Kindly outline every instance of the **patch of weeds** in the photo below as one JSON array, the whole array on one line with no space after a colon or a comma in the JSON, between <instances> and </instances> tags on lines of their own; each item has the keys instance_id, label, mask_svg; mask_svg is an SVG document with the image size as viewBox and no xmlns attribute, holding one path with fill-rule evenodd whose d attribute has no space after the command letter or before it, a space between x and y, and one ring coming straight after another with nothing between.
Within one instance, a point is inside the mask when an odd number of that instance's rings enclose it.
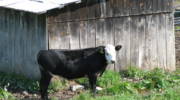
<instances>
[{"instance_id":1,"label":"patch of weeds","mask_svg":"<svg viewBox=\"0 0 180 100\"><path fill-rule=\"evenodd\" d=\"M97 84L97 86L99 86L103 88L110 87L111 87L115 84L116 84L120 83L121 77L119 73L117 72L112 71L110 70L106 70L101 77L98 77ZM89 81L88 78L81 78L74 81L78 82L77 83L87 86L89 85Z\"/></svg>"},{"instance_id":2,"label":"patch of weeds","mask_svg":"<svg viewBox=\"0 0 180 100\"><path fill-rule=\"evenodd\" d=\"M120 84L115 84L111 87L105 89L106 93L109 94L114 95L117 94L115 95L120 94L128 93L126 94L131 93L136 93L137 91L136 90L130 82L125 81L123 82L118 83Z\"/></svg>"},{"instance_id":3,"label":"patch of weeds","mask_svg":"<svg viewBox=\"0 0 180 100\"><path fill-rule=\"evenodd\" d=\"M127 70L124 70L120 72L120 73L122 77L135 78L143 78L143 77L146 72L147 71L143 71L136 67L128 67Z\"/></svg>"},{"instance_id":4,"label":"patch of weeds","mask_svg":"<svg viewBox=\"0 0 180 100\"><path fill-rule=\"evenodd\" d=\"M33 80L26 78L26 77L14 74L1 73L0 76L0 87L6 87L7 89L8 90L14 92L18 91L22 91L35 92L39 90L39 85L38 81Z\"/></svg>"},{"instance_id":5,"label":"patch of weeds","mask_svg":"<svg viewBox=\"0 0 180 100\"><path fill-rule=\"evenodd\" d=\"M79 95L78 95L71 99L72 100L111 100L109 99L116 100L179 100L180 98L180 70L176 69L178 70L174 72L166 72L161 69L157 68L153 70L149 71L144 71L137 68L136 68L130 67L132 68L128 68L128 70L121 72L120 75L116 72L106 71L102 77L97 81L98 85L104 88L103 91L98 92L96 97L93 97L90 92L84 92ZM87 79L82 79L84 80L80 80L80 82L88 82ZM119 76L121 75L122 77Z\"/></svg>"},{"instance_id":6,"label":"patch of weeds","mask_svg":"<svg viewBox=\"0 0 180 100\"><path fill-rule=\"evenodd\" d=\"M111 87L115 85L120 83L121 77L119 73L118 72L110 71L112 70L108 70L106 71L105 71L103 75L101 75L103 76L99 78L97 82L97 85L104 88Z\"/></svg>"},{"instance_id":7,"label":"patch of weeds","mask_svg":"<svg viewBox=\"0 0 180 100\"><path fill-rule=\"evenodd\" d=\"M60 100L56 97L50 97L50 100Z\"/></svg>"},{"instance_id":8,"label":"patch of weeds","mask_svg":"<svg viewBox=\"0 0 180 100\"><path fill-rule=\"evenodd\" d=\"M64 79L56 77L52 79L48 88L48 91L51 93L56 92L64 88L68 85L68 81Z\"/></svg>"},{"instance_id":9,"label":"patch of weeds","mask_svg":"<svg viewBox=\"0 0 180 100\"><path fill-rule=\"evenodd\" d=\"M75 81L80 84L86 86L84 87L89 87L89 82L88 78L78 78L80 79L76 79Z\"/></svg>"},{"instance_id":10,"label":"patch of weeds","mask_svg":"<svg viewBox=\"0 0 180 100\"><path fill-rule=\"evenodd\" d=\"M16 100L16 99L12 94L5 90L1 88L0 89L0 100Z\"/></svg>"}]
</instances>

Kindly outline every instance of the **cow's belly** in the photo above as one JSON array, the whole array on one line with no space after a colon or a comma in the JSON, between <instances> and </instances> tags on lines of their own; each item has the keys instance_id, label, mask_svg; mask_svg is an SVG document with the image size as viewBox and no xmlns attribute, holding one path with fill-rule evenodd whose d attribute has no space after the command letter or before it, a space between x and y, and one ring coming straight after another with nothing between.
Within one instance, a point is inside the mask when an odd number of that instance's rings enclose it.
<instances>
[{"instance_id":1,"label":"cow's belly","mask_svg":"<svg viewBox=\"0 0 180 100\"><path fill-rule=\"evenodd\" d=\"M67 73L66 72L62 73L59 73L61 72L57 73L52 73L54 74L67 79L72 80L70 79L75 79L83 77L87 76L86 75L85 73L69 73L71 72Z\"/></svg>"}]
</instances>

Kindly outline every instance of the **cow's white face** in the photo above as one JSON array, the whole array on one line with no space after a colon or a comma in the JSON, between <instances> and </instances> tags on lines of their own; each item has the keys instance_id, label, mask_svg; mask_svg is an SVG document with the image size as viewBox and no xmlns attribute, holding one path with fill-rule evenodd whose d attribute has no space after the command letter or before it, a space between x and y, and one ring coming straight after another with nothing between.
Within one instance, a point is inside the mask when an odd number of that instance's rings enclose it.
<instances>
[{"instance_id":1,"label":"cow's white face","mask_svg":"<svg viewBox=\"0 0 180 100\"><path fill-rule=\"evenodd\" d=\"M114 46L112 45L106 45L105 48L105 56L108 64L110 64L115 63L116 59L116 51Z\"/></svg>"}]
</instances>

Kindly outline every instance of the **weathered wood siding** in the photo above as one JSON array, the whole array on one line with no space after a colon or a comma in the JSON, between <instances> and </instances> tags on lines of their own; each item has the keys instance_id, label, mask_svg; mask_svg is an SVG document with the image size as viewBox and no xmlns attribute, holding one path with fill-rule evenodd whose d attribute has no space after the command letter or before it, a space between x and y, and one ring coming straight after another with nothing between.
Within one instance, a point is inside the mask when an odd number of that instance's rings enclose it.
<instances>
[{"instance_id":1,"label":"weathered wood siding","mask_svg":"<svg viewBox=\"0 0 180 100\"><path fill-rule=\"evenodd\" d=\"M41 15L40 16L28 13L20 12L17 11L0 8L0 48L1 46L0 55L0 71L9 72L13 72L24 75L28 77L34 78L38 78L39 76L39 69L37 64L36 59L37 52L41 49L46 49L47 47L45 30L46 24L46 20L45 16Z\"/></svg>"},{"instance_id":2,"label":"weathered wood siding","mask_svg":"<svg viewBox=\"0 0 180 100\"><path fill-rule=\"evenodd\" d=\"M77 4L73 4L64 8L61 10L56 10L49 12L48 17L49 49L57 49L61 48L66 49L71 49L82 48L93 47L106 44L120 44L123 46L117 57L118 60L115 66L111 66L111 69L118 70L126 68L128 66L137 66L143 69L152 69L155 67L159 67L170 70L175 70L175 49L173 24L173 20L172 11L173 13L172 5L173 0L82 0L83 3Z\"/></svg>"}]
</instances>

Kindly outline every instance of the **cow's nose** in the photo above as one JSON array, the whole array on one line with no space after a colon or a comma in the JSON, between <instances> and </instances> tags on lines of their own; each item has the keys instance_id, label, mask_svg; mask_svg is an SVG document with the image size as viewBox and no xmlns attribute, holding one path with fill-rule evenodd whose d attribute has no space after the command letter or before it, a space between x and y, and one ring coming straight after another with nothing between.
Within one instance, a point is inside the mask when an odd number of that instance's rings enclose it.
<instances>
[{"instance_id":1,"label":"cow's nose","mask_svg":"<svg viewBox=\"0 0 180 100\"><path fill-rule=\"evenodd\" d=\"M110 61L113 63L115 63L115 61Z\"/></svg>"}]
</instances>

